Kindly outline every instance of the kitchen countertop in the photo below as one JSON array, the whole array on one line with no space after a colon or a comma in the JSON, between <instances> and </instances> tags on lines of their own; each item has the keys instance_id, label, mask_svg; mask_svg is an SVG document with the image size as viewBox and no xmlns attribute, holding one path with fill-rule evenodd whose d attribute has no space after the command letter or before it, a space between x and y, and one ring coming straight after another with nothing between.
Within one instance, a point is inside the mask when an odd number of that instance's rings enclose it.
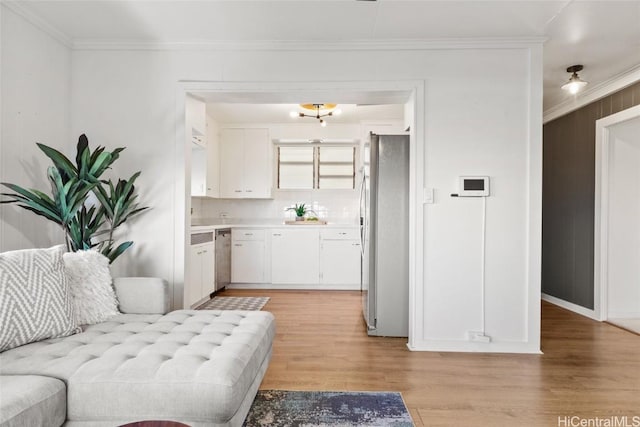
<instances>
[{"instance_id":1,"label":"kitchen countertop","mask_svg":"<svg viewBox=\"0 0 640 427\"><path fill-rule=\"evenodd\" d=\"M240 223L218 224L211 224L209 225L205 224L191 225L190 233L195 233L213 231L221 229L236 228L257 228L266 229L281 228L304 229L320 229L343 228L358 228L358 224L338 223L330 223L322 225L289 225L282 222L276 223L271 222L259 223L248 223L238 222Z\"/></svg>"}]
</instances>

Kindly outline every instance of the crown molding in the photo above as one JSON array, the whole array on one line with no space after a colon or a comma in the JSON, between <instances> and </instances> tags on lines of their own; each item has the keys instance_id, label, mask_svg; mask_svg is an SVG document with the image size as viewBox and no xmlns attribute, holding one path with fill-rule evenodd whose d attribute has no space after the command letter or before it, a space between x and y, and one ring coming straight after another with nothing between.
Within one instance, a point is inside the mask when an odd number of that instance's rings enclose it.
<instances>
[{"instance_id":1,"label":"crown molding","mask_svg":"<svg viewBox=\"0 0 640 427\"><path fill-rule=\"evenodd\" d=\"M546 37L523 37L521 38L466 38L419 40L364 40L342 41L286 41L282 40L264 41L214 41L202 40L180 41L109 40L105 39L82 39L74 40L72 46L73 50L206 50L229 51L306 51L311 50L320 51L371 50L427 50L450 49L487 49L526 48L545 43Z\"/></svg>"},{"instance_id":2,"label":"crown molding","mask_svg":"<svg viewBox=\"0 0 640 427\"><path fill-rule=\"evenodd\" d=\"M482 38L440 38L436 39L376 40L322 41L255 40L239 41L185 40L164 41L150 40L94 39L74 39L69 36L33 12L24 2L17 0L0 0L0 4L6 7L49 35L68 48L75 50L202 50L225 51L303 51L309 50L322 51L375 50L429 50L452 49L493 49L524 48L543 44L547 37Z\"/></svg>"},{"instance_id":3,"label":"crown molding","mask_svg":"<svg viewBox=\"0 0 640 427\"><path fill-rule=\"evenodd\" d=\"M15 0L0 0L0 5L5 7L20 16L34 26L47 34L66 47L71 49L73 46L73 41L69 36L52 25L48 22L37 15L28 7L22 2Z\"/></svg>"},{"instance_id":4,"label":"crown molding","mask_svg":"<svg viewBox=\"0 0 640 427\"><path fill-rule=\"evenodd\" d=\"M615 76L608 80L593 86L592 88L586 90L573 99L569 99L544 111L543 116L543 124L544 124L578 109L595 101L640 81L640 64L630 69Z\"/></svg>"}]
</instances>

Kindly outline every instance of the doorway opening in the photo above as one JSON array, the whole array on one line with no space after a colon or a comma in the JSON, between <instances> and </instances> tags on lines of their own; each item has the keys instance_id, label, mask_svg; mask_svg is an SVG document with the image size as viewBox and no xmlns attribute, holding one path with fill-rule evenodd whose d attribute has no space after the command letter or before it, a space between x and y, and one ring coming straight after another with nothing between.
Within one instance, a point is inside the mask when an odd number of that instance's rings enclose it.
<instances>
[{"instance_id":1,"label":"doorway opening","mask_svg":"<svg viewBox=\"0 0 640 427\"><path fill-rule=\"evenodd\" d=\"M640 105L602 119L596 122L596 200L595 273L596 292L595 299L599 304L600 319L640 334L640 262L640 202Z\"/></svg>"},{"instance_id":2,"label":"doorway opening","mask_svg":"<svg viewBox=\"0 0 640 427\"><path fill-rule=\"evenodd\" d=\"M228 109L234 106L246 108L269 104L297 104L308 101L360 105L406 105L404 114L410 124L410 211L409 226L411 239L409 250L409 291L411 304L408 308L409 326L409 344L413 343L411 326L416 312L413 304L421 298L412 297L416 291L415 278L422 276L422 264L416 260L422 260L422 222L415 219L423 217L422 208L416 196L419 183L423 183L423 169L424 159L423 144L416 142L424 139L422 132L424 112L424 81L408 81L406 82L362 82L300 83L253 83L189 82L180 84L178 90L178 117L184 117L185 100L188 95L194 95L210 105L225 105ZM175 234L176 242L183 242L183 245L176 245L174 287L174 305L179 306L184 305L185 284L190 282L188 264L189 234L192 208L191 187L192 148L187 134L186 124L177 127L177 149L179 166L176 181L185 183L177 186L176 201L176 227ZM363 111L372 108L363 107Z\"/></svg>"}]
</instances>

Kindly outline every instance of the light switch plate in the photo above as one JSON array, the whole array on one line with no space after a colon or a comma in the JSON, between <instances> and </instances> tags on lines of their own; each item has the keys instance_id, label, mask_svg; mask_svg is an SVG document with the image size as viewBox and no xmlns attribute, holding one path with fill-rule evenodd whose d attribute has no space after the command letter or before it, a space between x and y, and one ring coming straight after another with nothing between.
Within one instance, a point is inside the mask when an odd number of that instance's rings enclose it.
<instances>
[{"instance_id":1,"label":"light switch plate","mask_svg":"<svg viewBox=\"0 0 640 427\"><path fill-rule=\"evenodd\" d=\"M434 202L434 189L432 188L424 188L423 202L426 204L433 204Z\"/></svg>"}]
</instances>

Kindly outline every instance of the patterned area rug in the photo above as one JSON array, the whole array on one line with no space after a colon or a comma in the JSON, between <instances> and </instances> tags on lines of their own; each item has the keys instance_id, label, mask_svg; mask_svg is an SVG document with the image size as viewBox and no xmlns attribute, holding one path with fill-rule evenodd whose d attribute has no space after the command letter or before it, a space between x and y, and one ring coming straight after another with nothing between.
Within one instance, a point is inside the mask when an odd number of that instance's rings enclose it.
<instances>
[{"instance_id":1,"label":"patterned area rug","mask_svg":"<svg viewBox=\"0 0 640 427\"><path fill-rule=\"evenodd\" d=\"M287 426L306 427L336 426L345 427L410 427L414 425L400 393L394 392L336 392L261 390L257 394L244 424L245 427L283 427Z\"/></svg>"},{"instance_id":2,"label":"patterned area rug","mask_svg":"<svg viewBox=\"0 0 640 427\"><path fill-rule=\"evenodd\" d=\"M206 302L196 309L200 310L261 310L270 298L268 297L214 297L214 298Z\"/></svg>"}]
</instances>

